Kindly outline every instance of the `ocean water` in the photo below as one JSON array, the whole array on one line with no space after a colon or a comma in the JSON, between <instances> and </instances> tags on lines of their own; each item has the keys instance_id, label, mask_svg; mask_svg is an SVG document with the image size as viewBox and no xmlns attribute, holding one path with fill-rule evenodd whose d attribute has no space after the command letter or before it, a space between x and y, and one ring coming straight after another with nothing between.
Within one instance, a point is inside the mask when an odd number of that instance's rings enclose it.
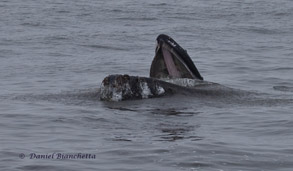
<instances>
[{"instance_id":1,"label":"ocean water","mask_svg":"<svg viewBox=\"0 0 293 171\"><path fill-rule=\"evenodd\" d=\"M293 2L289 0L190 0L178 1L150 0L145 2L133 0L108 1L104 0L93 1L89 0L46 0L40 1L0 0L0 161L1 170L68 170L151 171L155 170L218 171L291 171L293 167L293 49ZM148 76L151 62L155 53L156 37L163 33L169 35L186 49L205 80L213 82L242 91L257 93L258 97L249 98L225 96L192 96L181 94L158 98L117 102L103 102L98 99L98 89L104 77L110 74L127 74L137 76ZM87 154L93 157L79 157ZM75 154L75 158L67 157Z\"/></svg>"}]
</instances>

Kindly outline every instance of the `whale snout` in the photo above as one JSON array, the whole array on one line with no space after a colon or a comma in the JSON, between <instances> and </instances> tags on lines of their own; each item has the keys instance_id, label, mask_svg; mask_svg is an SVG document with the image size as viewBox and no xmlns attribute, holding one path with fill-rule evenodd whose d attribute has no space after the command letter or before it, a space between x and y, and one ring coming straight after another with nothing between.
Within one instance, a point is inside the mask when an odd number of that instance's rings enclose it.
<instances>
[{"instance_id":1,"label":"whale snout","mask_svg":"<svg viewBox=\"0 0 293 171\"><path fill-rule=\"evenodd\" d=\"M110 75L106 77L105 77L101 85L100 94L100 98L101 100L110 101L118 101L136 99L150 98L153 97L163 96L166 92L165 90L158 80L143 77L124 75Z\"/></svg>"}]
</instances>

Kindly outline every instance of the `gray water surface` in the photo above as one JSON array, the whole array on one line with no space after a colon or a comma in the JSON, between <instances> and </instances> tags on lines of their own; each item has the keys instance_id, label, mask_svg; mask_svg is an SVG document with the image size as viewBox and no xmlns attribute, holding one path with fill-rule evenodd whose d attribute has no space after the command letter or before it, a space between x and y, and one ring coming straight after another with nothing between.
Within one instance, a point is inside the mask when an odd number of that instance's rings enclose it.
<instances>
[{"instance_id":1,"label":"gray water surface","mask_svg":"<svg viewBox=\"0 0 293 171\"><path fill-rule=\"evenodd\" d=\"M157 1L151 0L145 2L125 0L116 1L64 0L55 1L51 0L37 1L1 0L0 5L0 164L2 170L89 170L150 171L157 170L252 171L291 171L293 167L293 112L293 2L289 0L228 0L224 1L212 0ZM259 94L258 98L234 98L227 96L199 96L180 94L158 98L118 102L101 102L97 97L98 89L104 77L110 74L127 74L137 76L148 76L151 62L155 53L156 37L162 33L167 34L175 39L182 47L186 49L205 80L218 83L235 89ZM82 153L95 155L95 159L30 159L30 153L42 155L55 153L70 154ZM23 160L18 156L22 153L26 156Z\"/></svg>"}]
</instances>

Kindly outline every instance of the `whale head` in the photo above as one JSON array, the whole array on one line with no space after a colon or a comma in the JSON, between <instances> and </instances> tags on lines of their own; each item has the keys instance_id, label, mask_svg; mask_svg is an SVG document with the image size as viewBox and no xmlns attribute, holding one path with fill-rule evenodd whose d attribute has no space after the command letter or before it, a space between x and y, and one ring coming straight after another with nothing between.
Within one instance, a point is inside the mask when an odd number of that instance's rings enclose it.
<instances>
[{"instance_id":1,"label":"whale head","mask_svg":"<svg viewBox=\"0 0 293 171\"><path fill-rule=\"evenodd\" d=\"M195 85L203 79L193 62L185 50L171 38L166 35L162 34L157 37L157 45L154 58L151 65L150 72L150 78L134 76L124 75L110 75L106 77L103 81L101 85L100 92L100 99L108 101L118 101L132 99L139 99L163 96L164 95L173 93L185 86Z\"/></svg>"}]
</instances>

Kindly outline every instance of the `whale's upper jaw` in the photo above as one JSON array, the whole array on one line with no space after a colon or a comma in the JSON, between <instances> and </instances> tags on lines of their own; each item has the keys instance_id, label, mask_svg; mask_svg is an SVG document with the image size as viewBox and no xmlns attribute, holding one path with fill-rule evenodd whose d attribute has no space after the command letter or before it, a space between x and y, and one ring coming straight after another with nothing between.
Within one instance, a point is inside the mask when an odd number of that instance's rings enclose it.
<instances>
[{"instance_id":1,"label":"whale's upper jaw","mask_svg":"<svg viewBox=\"0 0 293 171\"><path fill-rule=\"evenodd\" d=\"M150 70L150 77L157 78L187 78L203 80L203 77L201 76L193 62L187 53L180 45L167 35L162 34L157 37L157 45L154 60L153 58L152 64Z\"/></svg>"}]
</instances>

